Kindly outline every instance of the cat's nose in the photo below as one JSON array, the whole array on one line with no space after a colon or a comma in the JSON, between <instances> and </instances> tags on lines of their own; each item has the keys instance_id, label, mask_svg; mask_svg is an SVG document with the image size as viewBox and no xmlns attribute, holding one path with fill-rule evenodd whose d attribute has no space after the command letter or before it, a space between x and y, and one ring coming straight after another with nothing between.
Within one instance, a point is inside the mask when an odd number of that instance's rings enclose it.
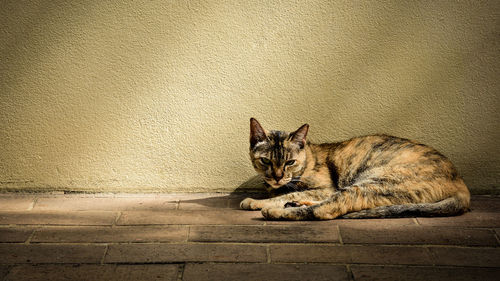
<instances>
[{"instance_id":1,"label":"cat's nose","mask_svg":"<svg viewBox=\"0 0 500 281\"><path fill-rule=\"evenodd\" d=\"M276 182L278 182L284 177L282 176L281 176L277 177L279 176L274 176L274 180L275 178Z\"/></svg>"},{"instance_id":2,"label":"cat's nose","mask_svg":"<svg viewBox=\"0 0 500 281\"><path fill-rule=\"evenodd\" d=\"M273 173L273 178L277 181L275 182L279 182L283 177L283 173L280 171L275 171L277 172Z\"/></svg>"}]
</instances>

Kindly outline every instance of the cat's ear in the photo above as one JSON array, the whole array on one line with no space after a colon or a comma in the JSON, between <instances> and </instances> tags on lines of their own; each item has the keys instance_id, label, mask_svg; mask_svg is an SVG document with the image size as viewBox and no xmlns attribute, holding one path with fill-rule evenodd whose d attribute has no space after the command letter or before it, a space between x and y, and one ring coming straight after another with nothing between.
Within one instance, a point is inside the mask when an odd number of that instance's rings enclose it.
<instances>
[{"instance_id":1,"label":"cat's ear","mask_svg":"<svg viewBox=\"0 0 500 281\"><path fill-rule=\"evenodd\" d=\"M306 138L308 131L309 125L307 124L305 124L295 131L296 132L291 133L291 141L296 143L301 147L299 148L304 148L306 143Z\"/></svg>"},{"instance_id":2,"label":"cat's ear","mask_svg":"<svg viewBox=\"0 0 500 281\"><path fill-rule=\"evenodd\" d=\"M257 120L251 117L250 122L250 143L251 147L254 147L258 142L265 141L267 138L265 131Z\"/></svg>"}]
</instances>

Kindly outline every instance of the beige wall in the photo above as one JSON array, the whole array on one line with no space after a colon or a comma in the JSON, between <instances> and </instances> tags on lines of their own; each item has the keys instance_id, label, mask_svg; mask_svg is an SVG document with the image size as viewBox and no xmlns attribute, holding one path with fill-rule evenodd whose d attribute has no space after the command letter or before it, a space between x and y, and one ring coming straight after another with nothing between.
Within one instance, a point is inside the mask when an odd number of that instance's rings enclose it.
<instances>
[{"instance_id":1,"label":"beige wall","mask_svg":"<svg viewBox=\"0 0 500 281\"><path fill-rule=\"evenodd\" d=\"M311 125L310 140L335 141L362 134L382 132L415 139L436 147L453 160L474 192L497 189L500 177L499 136L499 1L156 1L72 1L10 1L0 2L0 190L28 189L33 190L120 191L232 191L254 175L248 159L248 119L255 116L267 128L291 130L306 122Z\"/></svg>"}]
</instances>

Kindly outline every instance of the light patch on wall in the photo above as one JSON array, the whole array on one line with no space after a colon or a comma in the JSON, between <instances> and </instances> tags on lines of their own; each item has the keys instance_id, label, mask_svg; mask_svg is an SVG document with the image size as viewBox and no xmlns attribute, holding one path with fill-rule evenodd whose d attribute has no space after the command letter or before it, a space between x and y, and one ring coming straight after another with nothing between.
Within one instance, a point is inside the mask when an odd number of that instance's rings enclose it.
<instances>
[{"instance_id":1,"label":"light patch on wall","mask_svg":"<svg viewBox=\"0 0 500 281\"><path fill-rule=\"evenodd\" d=\"M269 129L293 130L307 121L311 126L310 138L317 141L331 141L374 132L383 132L416 139L436 147L456 162L471 188L490 188L498 184L499 170L496 123L500 120L498 110L498 20L493 11L498 8L498 2L462 3L417 1L412 3L332 1L260 2L237 1L231 2L106 2L82 3L58 1L28 4L11 1L0 12L1 51L0 80L0 144L4 149L0 155L0 188L60 189L95 191L231 191L254 175L248 159L248 118L256 117Z\"/></svg>"}]
</instances>

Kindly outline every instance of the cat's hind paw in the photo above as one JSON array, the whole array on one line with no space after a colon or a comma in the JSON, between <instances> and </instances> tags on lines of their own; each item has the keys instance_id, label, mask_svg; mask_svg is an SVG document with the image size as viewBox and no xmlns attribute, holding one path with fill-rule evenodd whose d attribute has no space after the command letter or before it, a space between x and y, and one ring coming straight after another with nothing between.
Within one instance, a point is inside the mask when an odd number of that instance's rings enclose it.
<instances>
[{"instance_id":1,"label":"cat's hind paw","mask_svg":"<svg viewBox=\"0 0 500 281\"><path fill-rule=\"evenodd\" d=\"M314 220L315 218L313 211L311 207L305 206L300 207L278 208L262 208L261 212L265 219L270 220Z\"/></svg>"},{"instance_id":2,"label":"cat's hind paw","mask_svg":"<svg viewBox=\"0 0 500 281\"><path fill-rule=\"evenodd\" d=\"M283 219L283 216L285 209L281 208L265 208L261 210L261 212L263 216L266 220L274 220Z\"/></svg>"}]
</instances>

